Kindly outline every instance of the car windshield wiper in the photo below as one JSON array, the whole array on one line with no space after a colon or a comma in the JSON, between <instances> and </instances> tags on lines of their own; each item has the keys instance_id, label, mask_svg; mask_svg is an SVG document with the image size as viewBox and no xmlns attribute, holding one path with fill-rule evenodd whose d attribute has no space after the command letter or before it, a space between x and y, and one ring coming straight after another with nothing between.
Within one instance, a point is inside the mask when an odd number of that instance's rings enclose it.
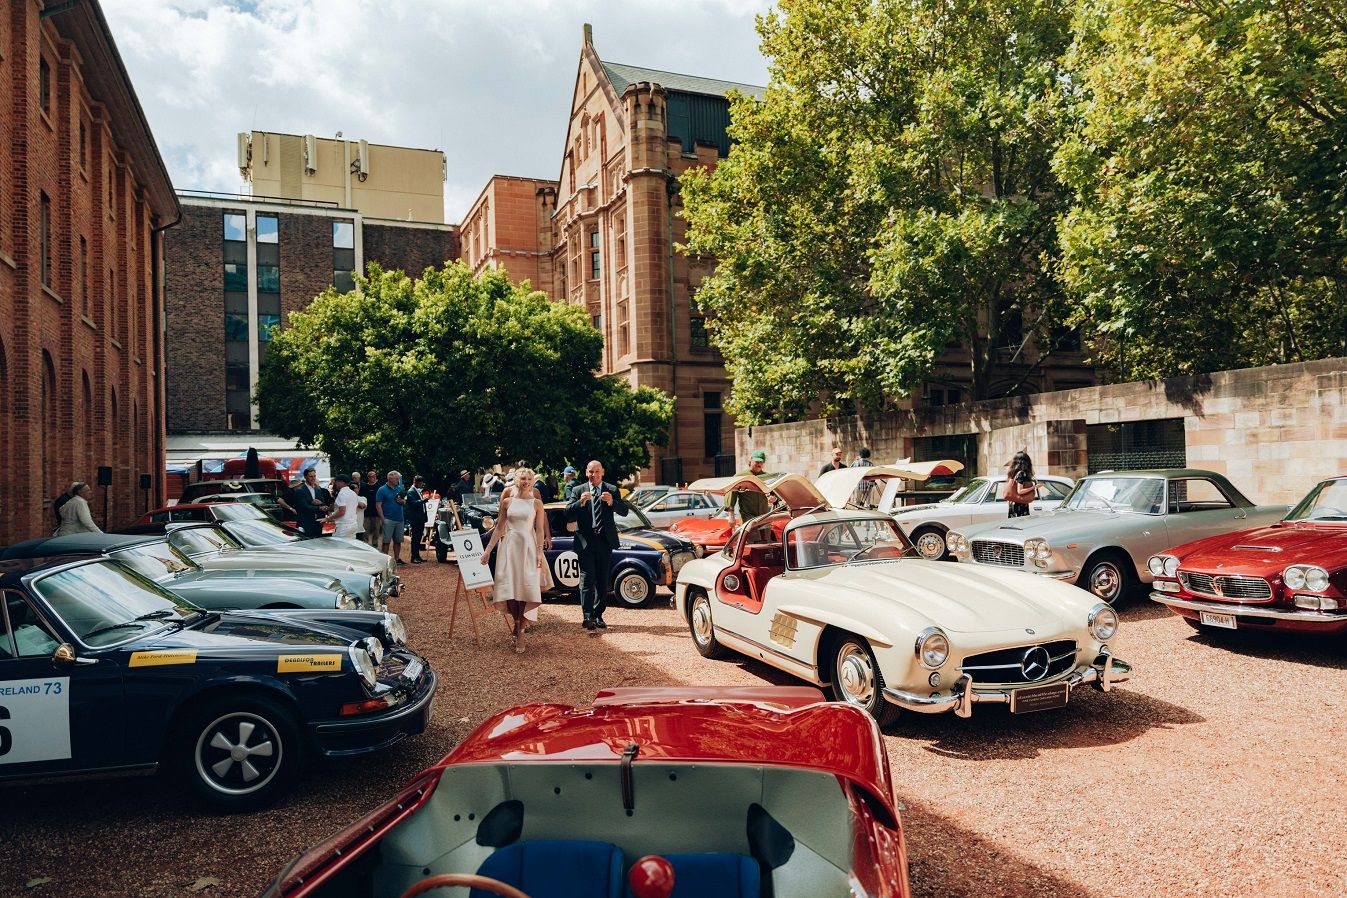
<instances>
[{"instance_id":1,"label":"car windshield wiper","mask_svg":"<svg viewBox=\"0 0 1347 898\"><path fill-rule=\"evenodd\" d=\"M141 622L137 621L125 622L103 626L83 635L83 639L87 640L91 637L119 629L130 628L134 628L139 629Z\"/></svg>"}]
</instances>

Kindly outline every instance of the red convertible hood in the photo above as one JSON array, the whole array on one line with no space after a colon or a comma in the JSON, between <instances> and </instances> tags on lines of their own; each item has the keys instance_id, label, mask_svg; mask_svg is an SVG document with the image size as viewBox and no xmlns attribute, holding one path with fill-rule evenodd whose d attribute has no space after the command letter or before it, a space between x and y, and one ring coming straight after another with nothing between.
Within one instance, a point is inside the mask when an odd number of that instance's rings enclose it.
<instances>
[{"instance_id":1,"label":"red convertible hood","mask_svg":"<svg viewBox=\"0 0 1347 898\"><path fill-rule=\"evenodd\" d=\"M616 690L601 692L590 710L555 704L524 705L500 713L485 721L435 767L472 763L531 762L568 764L580 761L620 761L624 749L634 741L640 744L638 762L654 760L780 766L818 770L858 784L892 811L892 789L885 762L886 751L870 718L853 706L824 702L821 694L811 689L806 703L800 688L739 690L730 688L647 690L626 695Z\"/></svg>"},{"instance_id":2,"label":"red convertible hood","mask_svg":"<svg viewBox=\"0 0 1347 898\"><path fill-rule=\"evenodd\" d=\"M1268 576L1278 573L1290 564L1314 564L1331 568L1347 565L1347 526L1303 523L1280 524L1212 537L1177 547L1170 552L1180 558L1181 568L1205 572L1236 572L1254 576Z\"/></svg>"}]
</instances>

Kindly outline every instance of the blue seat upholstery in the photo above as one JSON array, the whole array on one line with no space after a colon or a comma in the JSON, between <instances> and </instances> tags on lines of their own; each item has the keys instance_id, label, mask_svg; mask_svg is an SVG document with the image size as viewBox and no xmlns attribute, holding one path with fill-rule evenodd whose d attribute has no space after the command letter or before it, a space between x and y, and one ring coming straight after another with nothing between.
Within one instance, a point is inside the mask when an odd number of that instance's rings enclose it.
<instances>
[{"instance_id":1,"label":"blue seat upholstery","mask_svg":"<svg viewBox=\"0 0 1347 898\"><path fill-rule=\"evenodd\" d=\"M518 888L533 898L621 898L624 887L623 855L618 847L607 842L575 840L536 840L519 842L497 849L478 869L478 875L490 877ZM495 898L488 893L473 888L470 898Z\"/></svg>"},{"instance_id":2,"label":"blue seat upholstery","mask_svg":"<svg viewBox=\"0 0 1347 898\"><path fill-rule=\"evenodd\" d=\"M745 855L726 853L664 854L674 869L674 887L671 898L760 898L760 869L756 860ZM629 887L626 891L626 898L635 898Z\"/></svg>"}]
</instances>

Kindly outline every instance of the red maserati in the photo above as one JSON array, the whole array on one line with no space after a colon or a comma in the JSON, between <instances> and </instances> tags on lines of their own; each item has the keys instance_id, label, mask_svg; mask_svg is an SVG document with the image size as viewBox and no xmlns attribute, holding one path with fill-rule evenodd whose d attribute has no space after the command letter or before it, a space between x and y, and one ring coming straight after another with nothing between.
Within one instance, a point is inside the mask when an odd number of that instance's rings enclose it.
<instances>
[{"instance_id":1,"label":"red maserati","mask_svg":"<svg viewBox=\"0 0 1347 898\"><path fill-rule=\"evenodd\" d=\"M1347 632L1347 475L1319 482L1281 521L1265 527L1224 534L1184 544L1149 558L1148 568L1155 577L1152 599L1181 615L1195 628L1268 629L1328 633Z\"/></svg>"}]
</instances>

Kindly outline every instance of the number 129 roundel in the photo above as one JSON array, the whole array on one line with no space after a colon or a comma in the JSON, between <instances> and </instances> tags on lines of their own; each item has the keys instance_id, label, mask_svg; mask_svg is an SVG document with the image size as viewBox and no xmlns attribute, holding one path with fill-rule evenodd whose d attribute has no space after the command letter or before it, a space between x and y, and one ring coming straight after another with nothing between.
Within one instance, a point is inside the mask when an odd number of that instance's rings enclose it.
<instances>
[{"instance_id":1,"label":"number 129 roundel","mask_svg":"<svg viewBox=\"0 0 1347 898\"><path fill-rule=\"evenodd\" d=\"M438 680L423 658L406 649L403 628L382 626L390 616L373 612L205 612L117 561L100 557L62 556L0 562L0 780L43 778L170 765L203 801L225 810L261 807L282 794L295 780L308 757L359 754L377 750L424 730Z\"/></svg>"}]
</instances>

